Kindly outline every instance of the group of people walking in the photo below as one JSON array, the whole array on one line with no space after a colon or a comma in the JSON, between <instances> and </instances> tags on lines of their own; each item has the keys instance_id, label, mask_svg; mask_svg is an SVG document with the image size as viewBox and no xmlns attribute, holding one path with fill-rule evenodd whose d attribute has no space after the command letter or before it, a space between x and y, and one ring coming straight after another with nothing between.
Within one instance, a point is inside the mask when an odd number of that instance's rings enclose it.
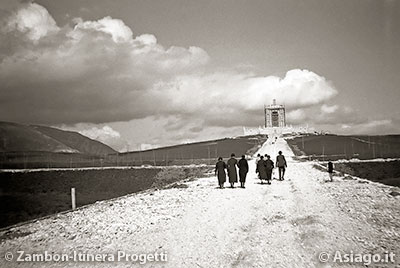
<instances>
[{"instance_id":1,"label":"group of people walking","mask_svg":"<svg viewBox=\"0 0 400 268\"><path fill-rule=\"evenodd\" d=\"M239 180L241 184L240 188L245 188L246 177L249 170L248 162L245 157L245 155L242 155L241 160L237 161L233 152L230 159L225 163L221 157L218 158L215 169L215 173L218 179L219 187L224 189L224 184L226 181L226 170L228 174L229 181L231 188L234 188L234 184L238 182L237 169L238 167L239 171ZM265 157L259 154L258 153L256 163L256 172L262 184L266 180L268 184L271 184L272 172L275 166L269 155L266 154ZM276 166L279 170L279 179L284 181L284 176L287 163L285 157L280 150L278 155L276 158Z\"/></svg>"},{"instance_id":2,"label":"group of people walking","mask_svg":"<svg viewBox=\"0 0 400 268\"><path fill-rule=\"evenodd\" d=\"M262 185L264 181L267 181L267 184L271 184L272 177L272 173L275 166L273 161L271 159L270 155L266 154L263 156L259 154L257 155L256 168L256 174L257 172ZM285 158L281 151L279 151L278 155L276 158L276 167L278 168L279 172L279 180L284 180L284 177L285 171L287 167L287 163Z\"/></svg>"},{"instance_id":3,"label":"group of people walking","mask_svg":"<svg viewBox=\"0 0 400 268\"><path fill-rule=\"evenodd\" d=\"M248 162L245 158L245 155L242 155L241 160L237 161L233 152L230 159L229 159L226 164L220 156L216 165L215 172L217 176L219 185L220 188L224 188L224 184L226 181L226 174L225 170L227 170L229 181L231 188L234 188L234 184L238 182L237 170L236 167L238 167L239 171L239 176L241 185L240 188L245 188L246 177L249 170Z\"/></svg>"}]
</instances>

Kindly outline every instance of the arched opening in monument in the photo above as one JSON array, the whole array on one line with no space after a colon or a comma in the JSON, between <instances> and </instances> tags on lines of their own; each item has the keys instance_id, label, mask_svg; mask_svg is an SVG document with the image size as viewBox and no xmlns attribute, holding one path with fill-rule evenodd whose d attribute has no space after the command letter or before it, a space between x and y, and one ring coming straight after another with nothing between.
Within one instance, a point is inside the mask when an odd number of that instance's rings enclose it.
<instances>
[{"instance_id":1,"label":"arched opening in monument","mask_svg":"<svg viewBox=\"0 0 400 268\"><path fill-rule=\"evenodd\" d=\"M272 127L279 127L279 115L278 111L273 111L271 114Z\"/></svg>"}]
</instances>

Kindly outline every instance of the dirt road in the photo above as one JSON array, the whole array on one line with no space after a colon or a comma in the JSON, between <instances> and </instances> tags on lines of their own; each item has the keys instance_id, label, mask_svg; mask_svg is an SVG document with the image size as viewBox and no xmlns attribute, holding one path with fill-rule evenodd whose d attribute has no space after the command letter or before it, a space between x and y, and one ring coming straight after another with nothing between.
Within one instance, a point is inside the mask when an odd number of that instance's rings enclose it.
<instances>
[{"instance_id":1,"label":"dirt road","mask_svg":"<svg viewBox=\"0 0 400 268\"><path fill-rule=\"evenodd\" d=\"M22 251L39 252L50 250L56 253L72 251L114 253L118 250L130 253L140 253L165 252L169 258L166 262L148 262L146 266L163 267L352 267L365 267L365 263L341 263L332 260L344 253L362 254L380 254L385 258L385 252L397 253L397 265L400 258L399 246L400 242L400 198L391 196L390 192L399 189L374 183L366 183L362 180L345 180L341 177L335 177L334 183L327 183L328 175L312 167L312 163L295 161L291 151L283 139L279 139L274 145L267 141L259 151L275 156L281 149L289 162L285 181L273 180L272 185L260 184L256 178L254 160L250 161L250 172L247 179L246 189L217 189L217 178L203 178L186 183L187 187L138 194L98 203L87 208L16 228L6 235L1 242L1 253ZM0 267L30 266L47 267L93 267L93 263L68 262L36 263L24 263L8 262L2 257ZM133 261L96 263L96 267L130 267ZM385 264L379 263L380 267L396 267L394 263ZM320 262L319 256L325 257L329 255L328 262Z\"/></svg>"}]
</instances>

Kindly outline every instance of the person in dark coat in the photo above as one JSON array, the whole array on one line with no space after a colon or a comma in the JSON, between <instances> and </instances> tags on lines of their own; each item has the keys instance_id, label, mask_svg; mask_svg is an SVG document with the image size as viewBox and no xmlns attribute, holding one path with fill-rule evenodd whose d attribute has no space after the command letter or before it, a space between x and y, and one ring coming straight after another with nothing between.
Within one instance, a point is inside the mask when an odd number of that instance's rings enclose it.
<instances>
[{"instance_id":1,"label":"person in dark coat","mask_svg":"<svg viewBox=\"0 0 400 268\"><path fill-rule=\"evenodd\" d=\"M256 165L257 168L257 165L260 160L261 155L259 154L257 154L257 158L255 163ZM258 175L259 179L260 179L260 178ZM257 172L257 171L256 170L256 172Z\"/></svg>"},{"instance_id":2,"label":"person in dark coat","mask_svg":"<svg viewBox=\"0 0 400 268\"><path fill-rule=\"evenodd\" d=\"M271 184L272 175L273 167L274 169L274 164L272 160L271 160L269 155L267 155L267 160L265 160L266 166L267 180L268 184Z\"/></svg>"},{"instance_id":3,"label":"person in dark coat","mask_svg":"<svg viewBox=\"0 0 400 268\"><path fill-rule=\"evenodd\" d=\"M227 167L226 163L223 160L221 156L220 158L219 156L218 161L216 164L215 171L215 175L217 175L219 185L222 190L224 188L224 184L226 181L226 174L225 170Z\"/></svg>"},{"instance_id":4,"label":"person in dark coat","mask_svg":"<svg viewBox=\"0 0 400 268\"><path fill-rule=\"evenodd\" d=\"M276 158L276 166L278 167L279 171L279 180L284 180L285 171L287 167L287 163L285 158L281 150L280 152L279 150L278 155Z\"/></svg>"},{"instance_id":5,"label":"person in dark coat","mask_svg":"<svg viewBox=\"0 0 400 268\"><path fill-rule=\"evenodd\" d=\"M235 158L235 154L233 153L232 152L231 157L227 162L227 166L229 181L231 185L231 188L234 188L234 183L238 182L237 175L237 171L236 167L238 162Z\"/></svg>"},{"instance_id":6,"label":"person in dark coat","mask_svg":"<svg viewBox=\"0 0 400 268\"><path fill-rule=\"evenodd\" d=\"M257 153L256 166L259 160L260 160L260 156L262 155L258 154Z\"/></svg>"},{"instance_id":7,"label":"person in dark coat","mask_svg":"<svg viewBox=\"0 0 400 268\"><path fill-rule=\"evenodd\" d=\"M242 157L239 161L238 164L239 170L239 174L241 186L241 188L245 188L246 177L249 169L247 160L245 159L245 155L242 155Z\"/></svg>"},{"instance_id":8,"label":"person in dark coat","mask_svg":"<svg viewBox=\"0 0 400 268\"><path fill-rule=\"evenodd\" d=\"M333 172L334 168L333 164L330 160L328 163L328 170L329 176L331 183L333 180L333 174L334 170Z\"/></svg>"},{"instance_id":9,"label":"person in dark coat","mask_svg":"<svg viewBox=\"0 0 400 268\"><path fill-rule=\"evenodd\" d=\"M256 173L260 174L259 175L260 181L261 179L261 184L263 184L263 180L266 180L267 178L266 166L266 162L264 161L264 157L262 156L260 156L260 159L257 164Z\"/></svg>"}]
</instances>

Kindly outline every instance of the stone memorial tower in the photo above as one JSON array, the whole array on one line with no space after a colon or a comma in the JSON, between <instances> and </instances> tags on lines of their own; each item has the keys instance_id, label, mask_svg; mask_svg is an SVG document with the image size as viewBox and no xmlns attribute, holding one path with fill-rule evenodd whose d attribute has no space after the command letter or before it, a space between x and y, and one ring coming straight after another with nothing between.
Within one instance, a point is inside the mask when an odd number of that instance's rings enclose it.
<instances>
[{"instance_id":1,"label":"stone memorial tower","mask_svg":"<svg viewBox=\"0 0 400 268\"><path fill-rule=\"evenodd\" d=\"M284 127L286 126L285 113L285 107L282 105L278 105L276 104L276 100L274 99L272 105L269 105L264 107L265 121L265 126L266 128L277 127Z\"/></svg>"}]
</instances>

